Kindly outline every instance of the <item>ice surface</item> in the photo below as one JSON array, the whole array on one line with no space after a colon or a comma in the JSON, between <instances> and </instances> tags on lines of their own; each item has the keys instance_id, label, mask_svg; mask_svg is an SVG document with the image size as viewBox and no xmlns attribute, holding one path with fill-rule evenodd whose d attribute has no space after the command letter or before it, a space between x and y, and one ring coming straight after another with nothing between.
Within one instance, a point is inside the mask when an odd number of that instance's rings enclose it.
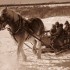
<instances>
[{"instance_id":1,"label":"ice surface","mask_svg":"<svg viewBox=\"0 0 70 70\"><path fill-rule=\"evenodd\" d=\"M48 53L42 54L42 59L41 60L36 58L38 57L34 54L33 55L32 49L31 49L26 46L24 46L24 50L26 54L27 58L27 62L25 62L22 60L22 56L20 56L19 62L17 59L17 54L16 56L17 48L17 47L14 41L7 30L3 30L5 31L0 31L0 70L70 70L70 52L67 52L62 54L58 56L55 56L55 54ZM67 19L70 23L70 17L68 16L69 17L64 16L62 17L53 17L42 19L47 30L51 28L52 24L53 24L57 21L59 21L61 23L65 23L65 22ZM31 44L27 42L28 45L32 47L32 45L29 45Z\"/></svg>"}]
</instances>

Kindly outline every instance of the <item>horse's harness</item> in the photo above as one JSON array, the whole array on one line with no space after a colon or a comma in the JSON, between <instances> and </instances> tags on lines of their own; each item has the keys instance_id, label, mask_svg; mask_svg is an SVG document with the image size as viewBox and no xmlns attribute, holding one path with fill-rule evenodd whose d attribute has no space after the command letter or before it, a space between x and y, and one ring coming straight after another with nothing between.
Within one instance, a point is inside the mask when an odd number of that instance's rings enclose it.
<instances>
[{"instance_id":1,"label":"horse's harness","mask_svg":"<svg viewBox=\"0 0 70 70\"><path fill-rule=\"evenodd\" d=\"M39 37L38 39L38 35L32 33L34 32L29 28L28 28L25 26L27 22L27 21L22 19L20 15L18 15L19 18L20 19L13 23L17 24L15 23L19 22L20 23L18 29L13 33L11 29L8 30L13 34L13 36L17 34L21 29L21 27L23 27L22 32L23 30L27 32L28 34L27 38L28 38L30 34L32 36L41 42L46 46L46 45ZM21 24L25 23L24 24L24 25ZM16 41L15 37L14 38ZM14 19L12 20L14 21ZM28 30L29 30L29 31L28 32Z\"/></svg>"},{"instance_id":2,"label":"horse's harness","mask_svg":"<svg viewBox=\"0 0 70 70\"><path fill-rule=\"evenodd\" d=\"M16 41L17 41L15 37L15 36L20 30L24 30L25 31L30 35L37 39L38 40L46 46L46 44L40 39L42 38L37 38L39 37L35 34L33 34L33 32L30 28L26 28L25 24L27 23L26 20L22 20L24 19L19 15L18 14L19 19L15 22L14 22L14 18L13 17L12 22L13 22L15 23L13 24L20 23L18 26L18 29L14 32L10 29L12 28L8 28L8 31L10 31ZM24 25L22 27L23 21L24 23ZM6 21L8 20L10 19L6 19ZM23 27L23 29L20 28ZM31 32L28 31L29 29L30 31ZM14 17L14 13L13 16ZM51 46L51 48L52 48L52 47Z\"/></svg>"}]
</instances>

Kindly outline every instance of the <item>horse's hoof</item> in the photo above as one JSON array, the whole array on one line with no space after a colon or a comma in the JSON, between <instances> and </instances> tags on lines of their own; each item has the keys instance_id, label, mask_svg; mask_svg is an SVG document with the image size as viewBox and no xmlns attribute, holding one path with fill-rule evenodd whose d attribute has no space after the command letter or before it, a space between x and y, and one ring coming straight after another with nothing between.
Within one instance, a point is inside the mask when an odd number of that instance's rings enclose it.
<instances>
[{"instance_id":1,"label":"horse's hoof","mask_svg":"<svg viewBox=\"0 0 70 70\"><path fill-rule=\"evenodd\" d=\"M27 57L26 58L25 56L24 61L27 61Z\"/></svg>"},{"instance_id":2,"label":"horse's hoof","mask_svg":"<svg viewBox=\"0 0 70 70\"><path fill-rule=\"evenodd\" d=\"M41 56L36 57L39 59L41 59Z\"/></svg>"},{"instance_id":3,"label":"horse's hoof","mask_svg":"<svg viewBox=\"0 0 70 70\"><path fill-rule=\"evenodd\" d=\"M22 60L25 61L27 61L27 59Z\"/></svg>"},{"instance_id":4,"label":"horse's hoof","mask_svg":"<svg viewBox=\"0 0 70 70\"><path fill-rule=\"evenodd\" d=\"M36 54L37 54L37 51L34 50L33 53Z\"/></svg>"},{"instance_id":5,"label":"horse's hoof","mask_svg":"<svg viewBox=\"0 0 70 70\"><path fill-rule=\"evenodd\" d=\"M27 61L27 57L25 57L27 56L23 57L23 61Z\"/></svg>"},{"instance_id":6,"label":"horse's hoof","mask_svg":"<svg viewBox=\"0 0 70 70\"><path fill-rule=\"evenodd\" d=\"M37 49L33 49L33 53L36 54L37 54Z\"/></svg>"},{"instance_id":7,"label":"horse's hoof","mask_svg":"<svg viewBox=\"0 0 70 70\"><path fill-rule=\"evenodd\" d=\"M37 58L40 59L41 59L41 53L38 52L37 54Z\"/></svg>"}]
</instances>

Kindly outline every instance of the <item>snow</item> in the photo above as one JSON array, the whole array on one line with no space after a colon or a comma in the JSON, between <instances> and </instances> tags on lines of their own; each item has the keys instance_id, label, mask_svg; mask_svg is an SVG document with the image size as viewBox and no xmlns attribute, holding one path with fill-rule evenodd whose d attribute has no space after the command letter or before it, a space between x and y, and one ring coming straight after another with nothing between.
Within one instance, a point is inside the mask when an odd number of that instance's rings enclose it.
<instances>
[{"instance_id":1,"label":"snow","mask_svg":"<svg viewBox=\"0 0 70 70\"><path fill-rule=\"evenodd\" d=\"M70 70L70 52L66 52L62 54L56 56L54 53L50 54L52 53L48 53L42 54L42 59L37 59L37 57L34 53L33 55L32 49L31 49L24 45L24 50L27 57L27 61L26 62L22 60L22 58L21 54L19 60L17 60L17 55L16 54L17 50L17 46L7 30L2 30L4 31L0 31L0 70ZM47 30L49 30L51 28L52 24L53 24L57 21L59 21L61 23L65 23L65 22L67 19L70 23L70 17L69 16L65 16L61 17L57 16L59 17L51 17L43 19L42 19ZM31 44L27 42L28 45L32 47L32 45Z\"/></svg>"},{"instance_id":2,"label":"snow","mask_svg":"<svg viewBox=\"0 0 70 70\"><path fill-rule=\"evenodd\" d=\"M51 29L53 23L54 25L56 21L57 22L58 20L58 22L63 24L67 21L69 21L70 23L70 16L57 16L55 17L51 17L42 19L43 22L46 29L47 30Z\"/></svg>"}]
</instances>

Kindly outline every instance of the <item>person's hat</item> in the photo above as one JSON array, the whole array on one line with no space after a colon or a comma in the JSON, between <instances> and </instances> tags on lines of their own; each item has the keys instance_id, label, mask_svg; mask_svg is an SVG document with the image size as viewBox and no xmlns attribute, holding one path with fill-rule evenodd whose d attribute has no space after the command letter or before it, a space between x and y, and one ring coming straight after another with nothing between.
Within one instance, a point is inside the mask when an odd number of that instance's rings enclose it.
<instances>
[{"instance_id":1,"label":"person's hat","mask_svg":"<svg viewBox=\"0 0 70 70\"><path fill-rule=\"evenodd\" d=\"M57 26L54 24L51 26L54 28Z\"/></svg>"},{"instance_id":2,"label":"person's hat","mask_svg":"<svg viewBox=\"0 0 70 70\"><path fill-rule=\"evenodd\" d=\"M66 24L69 25L69 22L67 20L65 23L66 26Z\"/></svg>"},{"instance_id":3,"label":"person's hat","mask_svg":"<svg viewBox=\"0 0 70 70\"><path fill-rule=\"evenodd\" d=\"M56 22L55 25L59 25L59 22Z\"/></svg>"},{"instance_id":4,"label":"person's hat","mask_svg":"<svg viewBox=\"0 0 70 70\"><path fill-rule=\"evenodd\" d=\"M61 22L60 27L63 27L63 24Z\"/></svg>"}]
</instances>

